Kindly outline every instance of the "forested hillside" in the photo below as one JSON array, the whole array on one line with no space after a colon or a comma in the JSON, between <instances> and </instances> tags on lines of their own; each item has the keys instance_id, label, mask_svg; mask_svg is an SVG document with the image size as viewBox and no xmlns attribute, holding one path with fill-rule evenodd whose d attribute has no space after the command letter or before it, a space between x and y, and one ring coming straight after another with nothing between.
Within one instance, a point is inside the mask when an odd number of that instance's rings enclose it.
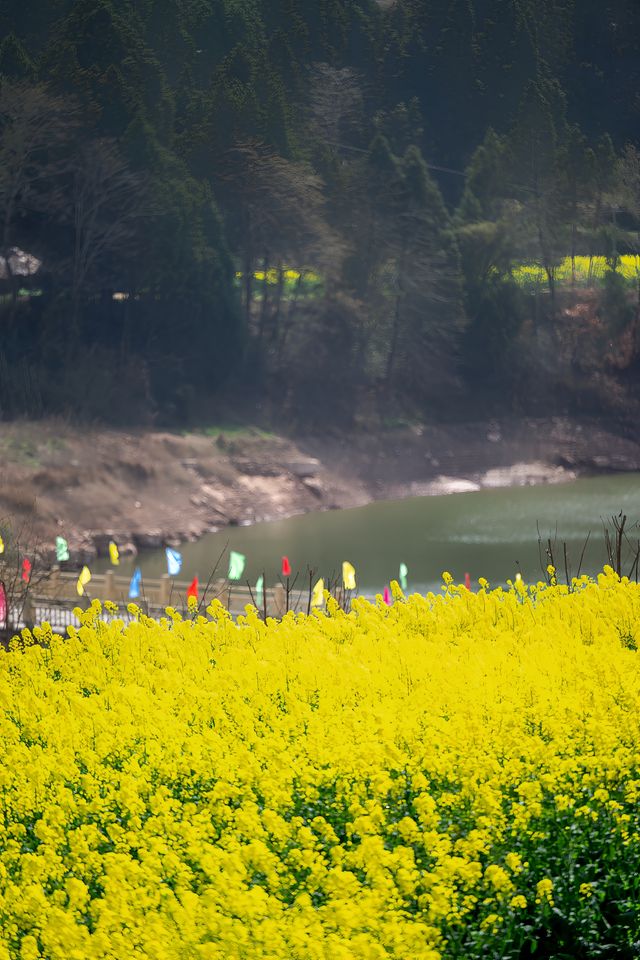
<instances>
[{"instance_id":1,"label":"forested hillside","mask_svg":"<svg viewBox=\"0 0 640 960\"><path fill-rule=\"evenodd\" d=\"M503 412L582 411L621 417L634 408L639 365L638 303L640 298L640 7L636 0L450 0L33 0L0 8L0 417L62 413L114 422L190 422L223 404L244 412L259 400L263 415L292 424L350 425L357 418L462 415L477 401Z\"/></svg>"}]
</instances>

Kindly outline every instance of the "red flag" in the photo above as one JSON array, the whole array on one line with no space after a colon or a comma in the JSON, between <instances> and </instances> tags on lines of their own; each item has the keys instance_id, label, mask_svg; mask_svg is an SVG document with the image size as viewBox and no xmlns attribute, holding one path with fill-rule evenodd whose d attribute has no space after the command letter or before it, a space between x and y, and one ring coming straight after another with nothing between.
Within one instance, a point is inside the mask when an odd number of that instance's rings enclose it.
<instances>
[{"instance_id":1,"label":"red flag","mask_svg":"<svg viewBox=\"0 0 640 960\"><path fill-rule=\"evenodd\" d=\"M5 587L3 582L0 580L0 624L6 627L7 613L7 600Z\"/></svg>"},{"instance_id":2,"label":"red flag","mask_svg":"<svg viewBox=\"0 0 640 960\"><path fill-rule=\"evenodd\" d=\"M465 585L466 589L470 591L471 589L471 580L469 572L465 573Z\"/></svg>"},{"instance_id":3,"label":"red flag","mask_svg":"<svg viewBox=\"0 0 640 960\"><path fill-rule=\"evenodd\" d=\"M187 589L187 598L193 597L198 601L198 578L197 575Z\"/></svg>"},{"instance_id":4,"label":"red flag","mask_svg":"<svg viewBox=\"0 0 640 960\"><path fill-rule=\"evenodd\" d=\"M287 556L282 556L282 576L287 577L291 576L291 566L289 560Z\"/></svg>"},{"instance_id":5,"label":"red flag","mask_svg":"<svg viewBox=\"0 0 640 960\"><path fill-rule=\"evenodd\" d=\"M392 605L392 597L391 592L388 586L385 586L383 596L384 603L387 605Z\"/></svg>"},{"instance_id":6,"label":"red flag","mask_svg":"<svg viewBox=\"0 0 640 960\"><path fill-rule=\"evenodd\" d=\"M32 569L32 564L28 557L24 557L22 563L22 581L29 583Z\"/></svg>"}]
</instances>

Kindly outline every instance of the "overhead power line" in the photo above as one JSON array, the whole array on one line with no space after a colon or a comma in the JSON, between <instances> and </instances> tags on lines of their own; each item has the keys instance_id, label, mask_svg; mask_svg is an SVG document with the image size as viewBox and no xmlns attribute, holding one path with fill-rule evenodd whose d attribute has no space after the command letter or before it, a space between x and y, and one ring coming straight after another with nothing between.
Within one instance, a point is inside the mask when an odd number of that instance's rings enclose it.
<instances>
[{"instance_id":1,"label":"overhead power line","mask_svg":"<svg viewBox=\"0 0 640 960\"><path fill-rule=\"evenodd\" d=\"M428 169L439 171L462 177L466 176L466 172L434 164L426 163ZM345 150L367 154L368 150L351 146L333 141L325 140L326 143L332 146L338 147Z\"/></svg>"}]
</instances>

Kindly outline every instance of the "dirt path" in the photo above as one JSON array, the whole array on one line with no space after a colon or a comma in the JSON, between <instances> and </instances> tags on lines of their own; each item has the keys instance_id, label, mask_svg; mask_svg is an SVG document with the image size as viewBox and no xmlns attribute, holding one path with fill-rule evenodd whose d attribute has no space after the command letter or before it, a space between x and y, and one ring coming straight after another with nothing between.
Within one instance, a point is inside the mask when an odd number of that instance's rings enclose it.
<instances>
[{"instance_id":1,"label":"dirt path","mask_svg":"<svg viewBox=\"0 0 640 960\"><path fill-rule=\"evenodd\" d=\"M222 526L285 517L298 513L360 505L376 500L532 483L563 482L581 473L614 470L640 470L640 442L615 435L598 423L555 419L472 423L353 434L339 437L313 436L292 440L251 429L218 435L81 430L56 422L0 424L0 517L10 518L13 526L25 524L39 541L51 548L57 533L66 537L77 560L105 553L109 538L114 537L126 552L197 538Z\"/></svg>"}]
</instances>

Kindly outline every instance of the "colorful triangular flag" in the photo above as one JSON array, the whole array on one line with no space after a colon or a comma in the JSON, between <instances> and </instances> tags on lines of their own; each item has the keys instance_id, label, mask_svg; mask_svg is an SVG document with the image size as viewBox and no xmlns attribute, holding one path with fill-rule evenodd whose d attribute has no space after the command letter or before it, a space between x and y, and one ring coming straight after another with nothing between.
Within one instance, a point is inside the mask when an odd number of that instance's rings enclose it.
<instances>
[{"instance_id":1,"label":"colorful triangular flag","mask_svg":"<svg viewBox=\"0 0 640 960\"><path fill-rule=\"evenodd\" d=\"M110 541L108 547L110 560L113 565L119 565L119 551L117 545L114 541Z\"/></svg>"},{"instance_id":2,"label":"colorful triangular flag","mask_svg":"<svg viewBox=\"0 0 640 960\"><path fill-rule=\"evenodd\" d=\"M315 584L313 588L311 600L311 607L320 607L324 605L324 579L320 578Z\"/></svg>"},{"instance_id":3,"label":"colorful triangular flag","mask_svg":"<svg viewBox=\"0 0 640 960\"><path fill-rule=\"evenodd\" d=\"M8 609L6 592L4 584L1 580L0 582L0 624L6 626L7 617Z\"/></svg>"},{"instance_id":4,"label":"colorful triangular flag","mask_svg":"<svg viewBox=\"0 0 640 960\"><path fill-rule=\"evenodd\" d=\"M141 589L141 583L142 577L140 568L136 567L134 571L130 582L128 595L130 599L135 599L139 598Z\"/></svg>"},{"instance_id":5,"label":"colorful triangular flag","mask_svg":"<svg viewBox=\"0 0 640 960\"><path fill-rule=\"evenodd\" d=\"M240 580L244 571L246 560L246 556L231 549L229 557L228 580Z\"/></svg>"},{"instance_id":6,"label":"colorful triangular flag","mask_svg":"<svg viewBox=\"0 0 640 960\"><path fill-rule=\"evenodd\" d=\"M399 579L400 585L402 590L406 592L408 585L407 577L408 575L408 569L407 565L403 562L401 562L399 568Z\"/></svg>"},{"instance_id":7,"label":"colorful triangular flag","mask_svg":"<svg viewBox=\"0 0 640 960\"><path fill-rule=\"evenodd\" d=\"M76 589L79 596L84 595L85 591L85 586L90 582L91 578L91 573L88 567L85 565L82 569L78 578L77 585Z\"/></svg>"},{"instance_id":8,"label":"colorful triangular flag","mask_svg":"<svg viewBox=\"0 0 640 960\"><path fill-rule=\"evenodd\" d=\"M283 577L289 577L292 571L291 566L289 560L287 556L282 556L282 564L281 571Z\"/></svg>"},{"instance_id":9,"label":"colorful triangular flag","mask_svg":"<svg viewBox=\"0 0 640 960\"><path fill-rule=\"evenodd\" d=\"M345 590L355 590L356 588L355 569L353 565L347 561L344 561L342 565L342 573L343 585Z\"/></svg>"},{"instance_id":10,"label":"colorful triangular flag","mask_svg":"<svg viewBox=\"0 0 640 960\"><path fill-rule=\"evenodd\" d=\"M262 606L264 599L264 576L261 574L258 578L255 586L256 596L256 601L257 605Z\"/></svg>"},{"instance_id":11,"label":"colorful triangular flag","mask_svg":"<svg viewBox=\"0 0 640 960\"><path fill-rule=\"evenodd\" d=\"M64 562L70 559L68 544L65 538L61 536L57 536L55 541L56 559L58 563Z\"/></svg>"},{"instance_id":12,"label":"colorful triangular flag","mask_svg":"<svg viewBox=\"0 0 640 960\"><path fill-rule=\"evenodd\" d=\"M385 586L383 594L383 600L386 605L392 605L392 595L389 586Z\"/></svg>"},{"instance_id":13,"label":"colorful triangular flag","mask_svg":"<svg viewBox=\"0 0 640 960\"><path fill-rule=\"evenodd\" d=\"M0 536L0 554L3 554L5 550L5 545L2 536Z\"/></svg>"},{"instance_id":14,"label":"colorful triangular flag","mask_svg":"<svg viewBox=\"0 0 640 960\"><path fill-rule=\"evenodd\" d=\"M32 564L29 558L25 557L22 562L22 570L21 577L22 581L28 583L30 580L32 569Z\"/></svg>"},{"instance_id":15,"label":"colorful triangular flag","mask_svg":"<svg viewBox=\"0 0 640 960\"><path fill-rule=\"evenodd\" d=\"M169 576L176 576L180 572L182 564L182 555L175 549L167 547L165 551L166 555L168 571Z\"/></svg>"},{"instance_id":16,"label":"colorful triangular flag","mask_svg":"<svg viewBox=\"0 0 640 960\"><path fill-rule=\"evenodd\" d=\"M189 586L188 586L186 594L188 599L193 597L197 602L198 598L198 578L196 575Z\"/></svg>"}]
</instances>

